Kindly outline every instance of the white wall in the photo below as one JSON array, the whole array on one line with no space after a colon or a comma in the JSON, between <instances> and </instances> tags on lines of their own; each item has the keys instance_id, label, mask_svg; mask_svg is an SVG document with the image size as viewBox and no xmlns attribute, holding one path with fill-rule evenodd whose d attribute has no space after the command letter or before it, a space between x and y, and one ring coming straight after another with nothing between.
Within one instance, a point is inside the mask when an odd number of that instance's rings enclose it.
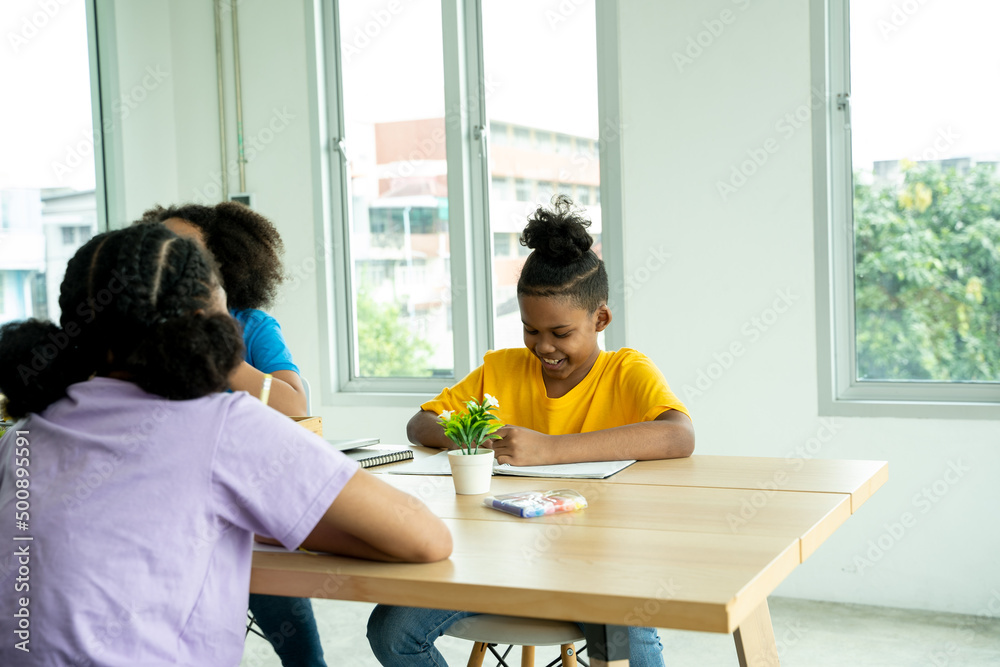
<instances>
[{"instance_id":1,"label":"white wall","mask_svg":"<svg viewBox=\"0 0 1000 667\"><path fill-rule=\"evenodd\" d=\"M124 216L117 211L111 223L117 225L136 218L160 198L160 193L173 193L177 190L178 154L175 138L183 136L187 129L178 123L175 114L175 89L183 92L184 82L178 80L172 61L173 45L171 39L168 3L164 0L155 0L145 3L114 3L115 50L119 56L110 73L114 98L105 101L102 110L104 131L117 132L123 163L115 167L124 186ZM108 38L103 30L102 39Z\"/></svg>"},{"instance_id":2,"label":"white wall","mask_svg":"<svg viewBox=\"0 0 1000 667\"><path fill-rule=\"evenodd\" d=\"M984 421L820 418L817 409L815 287L811 192L811 138L808 124L787 136L775 124L809 100L809 17L806 3L621 0L624 144L626 273L635 287L627 302L628 344L650 354L692 409L698 434L697 453L786 457L807 446L815 457L884 459L890 461L890 481L778 590L780 594L821 599L977 613L1000 594L1000 575L994 565L1000 542L992 509L1000 505L1000 492L990 477L1000 468L1000 424ZM314 267L316 192L310 171L316 110L309 105L306 4L244 0L239 5L245 128L248 135L261 132L279 114L292 116L247 166L248 189L256 194L256 207L277 222L287 244L287 266L302 277L274 310L305 373L318 386L320 309ZM130 215L145 207L144 196L160 202L197 199L219 167L211 4L182 0L165 9L126 13L137 24L156 22L172 44L172 123L132 141L146 144L148 156L168 151L162 169L175 170L156 185L128 180ZM326 431L347 436L377 434L385 441L403 441L405 423L419 401L411 408L321 407ZM715 184L771 137L779 148L747 183L723 202ZM732 20L693 61L679 68L673 57L725 10L732 11ZM140 60L160 42L128 40L129 55ZM671 256L659 270L650 247ZM743 353L730 361L724 355L737 342ZM908 511L914 520L900 531L894 527ZM925 487L935 502L918 497Z\"/></svg>"},{"instance_id":3,"label":"white wall","mask_svg":"<svg viewBox=\"0 0 1000 667\"><path fill-rule=\"evenodd\" d=\"M1000 487L992 479L1000 464L1000 423L984 421L837 418L826 432L817 408L815 264L813 238L810 125L791 132L776 124L811 100L808 3L642 1L622 2L622 81L625 130L626 274L642 279L650 247L662 245L672 259L635 291L627 306L630 344L651 354L694 412L700 453L786 457L809 445L817 458L888 459L890 481L777 591L783 595L974 613L984 609L1000 588L1000 574L995 566L1000 539L992 509L1000 505ZM770 138L778 148L742 187L723 201L716 184ZM716 33L689 64L674 59L726 9L732 22L713 25ZM769 312L781 291L792 296L785 313ZM730 360L725 356L733 342L742 345L743 354ZM892 530L906 511L913 515L910 527ZM934 501L918 497L937 483Z\"/></svg>"}]
</instances>

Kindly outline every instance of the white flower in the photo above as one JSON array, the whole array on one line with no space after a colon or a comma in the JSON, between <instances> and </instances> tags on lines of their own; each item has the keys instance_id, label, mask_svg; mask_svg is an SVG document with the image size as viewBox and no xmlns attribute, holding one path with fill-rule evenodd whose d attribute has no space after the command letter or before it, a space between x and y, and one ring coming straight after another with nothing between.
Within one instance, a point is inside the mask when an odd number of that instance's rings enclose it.
<instances>
[{"instance_id":1,"label":"white flower","mask_svg":"<svg viewBox=\"0 0 1000 667\"><path fill-rule=\"evenodd\" d=\"M450 419L453 413L452 411L444 410L440 415L441 419L446 421Z\"/></svg>"},{"instance_id":2,"label":"white flower","mask_svg":"<svg viewBox=\"0 0 1000 667\"><path fill-rule=\"evenodd\" d=\"M498 403L497 399L488 393L485 393L485 401L486 405L493 407L499 407L499 403Z\"/></svg>"}]
</instances>

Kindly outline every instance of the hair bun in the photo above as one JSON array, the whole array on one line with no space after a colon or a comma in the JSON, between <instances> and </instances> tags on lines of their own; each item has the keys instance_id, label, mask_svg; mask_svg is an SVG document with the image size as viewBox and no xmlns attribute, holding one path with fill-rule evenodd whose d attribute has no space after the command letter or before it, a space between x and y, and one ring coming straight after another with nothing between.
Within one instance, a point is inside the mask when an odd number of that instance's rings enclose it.
<instances>
[{"instance_id":1,"label":"hair bun","mask_svg":"<svg viewBox=\"0 0 1000 667\"><path fill-rule=\"evenodd\" d=\"M552 208L539 206L530 218L520 237L521 244L538 253L548 261L561 264L569 264L579 260L591 250L593 239L587 230L591 223L566 195L555 195L552 200Z\"/></svg>"},{"instance_id":2,"label":"hair bun","mask_svg":"<svg viewBox=\"0 0 1000 667\"><path fill-rule=\"evenodd\" d=\"M0 391L6 395L6 411L12 418L20 418L31 412L40 412L51 403L65 396L67 385L86 378L86 373L78 368L74 370L76 356L72 339L58 326L51 322L34 319L4 324L0 330Z\"/></svg>"},{"instance_id":3,"label":"hair bun","mask_svg":"<svg viewBox=\"0 0 1000 667\"><path fill-rule=\"evenodd\" d=\"M242 359L242 335L235 320L227 315L213 314L178 317L152 326L126 361L125 369L136 376L136 383L146 391L173 400L191 399L227 389L229 375Z\"/></svg>"}]
</instances>

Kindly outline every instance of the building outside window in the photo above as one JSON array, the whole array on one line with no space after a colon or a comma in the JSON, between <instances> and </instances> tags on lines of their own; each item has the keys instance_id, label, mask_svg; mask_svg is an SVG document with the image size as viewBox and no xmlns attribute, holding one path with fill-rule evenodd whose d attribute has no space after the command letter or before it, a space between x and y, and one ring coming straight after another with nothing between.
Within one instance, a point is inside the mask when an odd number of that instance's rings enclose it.
<instances>
[{"instance_id":1,"label":"building outside window","mask_svg":"<svg viewBox=\"0 0 1000 667\"><path fill-rule=\"evenodd\" d=\"M334 202L342 190L349 205L334 217L352 220L344 239L349 251L345 281L346 318L338 307L339 331L348 333L338 355L338 388L354 391L431 387L417 382L420 378L458 378L469 370L477 355L462 352L474 339L478 348L522 345L521 325L515 298L516 279L527 252L516 240L537 204L548 203L557 186L568 193L599 188L599 161L595 152L580 160L573 147L596 146L598 127L596 4L591 0L576 7L573 19L553 33L543 7L529 0L481 0L481 21L473 32L454 18L455 4L416 0L407 7L406 18L392 24L393 38L372 40L363 51L328 61L340 72L341 90L330 92L334 126L348 148L334 166ZM473 135L453 131L459 122L489 127L489 159L483 163L490 196L478 191L477 159L485 154L472 146L470 163L458 160L455 145ZM336 4L340 44L348 42L380 6L379 2L341 1ZM482 84L483 118L476 118L456 94L455 64L449 57L465 58L469 72L481 66L482 76L469 75L470 87ZM455 287L454 271L471 266L491 299L466 300L465 286ZM466 169L472 169L471 208L450 216L455 187ZM491 253L486 264L465 255L468 245L453 246L455 239L482 234ZM580 203L593 221L592 233L601 234L601 209L589 201ZM559 71L562 83L574 91L572 95L551 96L551 71ZM482 339L475 323L487 319L492 338ZM454 31L465 30L466 51L462 51ZM540 47L523 49L526 40ZM525 103L546 98L546 105ZM470 12L476 3L462 4ZM481 47L482 62L474 60Z\"/></svg>"},{"instance_id":2,"label":"building outside window","mask_svg":"<svg viewBox=\"0 0 1000 667\"><path fill-rule=\"evenodd\" d=\"M532 141L531 137L532 133L531 129L526 127L514 127L513 132L514 140L513 145L518 148L528 150L532 149Z\"/></svg>"},{"instance_id":3,"label":"building outside window","mask_svg":"<svg viewBox=\"0 0 1000 667\"><path fill-rule=\"evenodd\" d=\"M533 190L532 183L528 179L522 178L516 178L516 200L520 202L528 202L532 200Z\"/></svg>"},{"instance_id":4,"label":"building outside window","mask_svg":"<svg viewBox=\"0 0 1000 667\"><path fill-rule=\"evenodd\" d=\"M494 145L501 146L505 146L510 145L510 139L508 133L509 126L505 123L493 122L490 125L490 139Z\"/></svg>"},{"instance_id":5,"label":"building outside window","mask_svg":"<svg viewBox=\"0 0 1000 667\"><path fill-rule=\"evenodd\" d=\"M14 40L0 51L0 71L4 72L4 121L0 126L0 237L0 323L29 317L59 319L58 294L68 259L97 230L96 171L92 134L91 77L85 0L70 0L60 3L58 20L48 21L27 45ZM31 0L11 0L0 5L0 23L13 27L39 12L38 3ZM19 36L20 27L9 35Z\"/></svg>"}]
</instances>

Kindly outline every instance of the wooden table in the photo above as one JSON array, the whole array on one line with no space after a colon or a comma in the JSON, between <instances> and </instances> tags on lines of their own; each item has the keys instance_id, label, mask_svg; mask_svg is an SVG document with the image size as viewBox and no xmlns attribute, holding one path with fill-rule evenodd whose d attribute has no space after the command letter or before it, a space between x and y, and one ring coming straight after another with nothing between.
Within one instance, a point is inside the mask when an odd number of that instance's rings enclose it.
<instances>
[{"instance_id":1,"label":"wooden table","mask_svg":"<svg viewBox=\"0 0 1000 667\"><path fill-rule=\"evenodd\" d=\"M481 506L483 496L457 496L449 477L383 475L385 480L421 499L448 524L455 539L451 559L435 564L383 564L325 555L255 552L250 592L267 594L352 600L567 620L607 625L612 634L623 626L636 625L734 634L741 667L778 665L778 657L766 597L887 480L887 462L695 456L685 459L638 463L606 480L564 480L494 476L492 494L532 489L574 488L586 495L590 506L584 511L524 520ZM628 664L615 658L613 646L608 658L590 648L592 666Z\"/></svg>"}]
</instances>

